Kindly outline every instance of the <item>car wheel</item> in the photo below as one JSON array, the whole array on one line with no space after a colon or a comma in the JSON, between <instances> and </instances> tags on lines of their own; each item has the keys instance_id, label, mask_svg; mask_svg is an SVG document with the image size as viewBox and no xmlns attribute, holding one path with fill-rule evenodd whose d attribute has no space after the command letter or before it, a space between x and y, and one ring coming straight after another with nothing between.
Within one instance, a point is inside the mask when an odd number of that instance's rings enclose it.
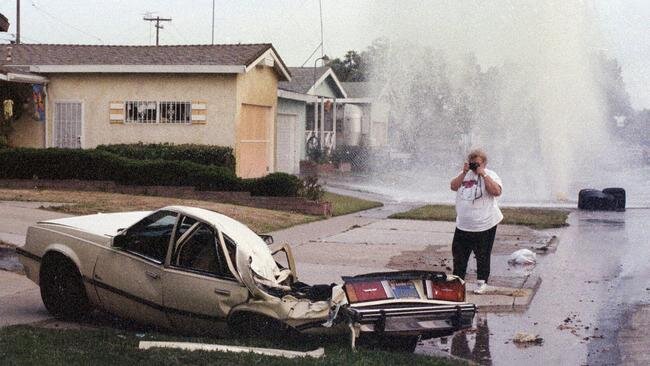
<instances>
[{"instance_id":1,"label":"car wheel","mask_svg":"<svg viewBox=\"0 0 650 366\"><path fill-rule=\"evenodd\" d=\"M235 334L246 337L265 337L283 335L288 335L289 329L285 324L277 320L264 315L248 312L241 312L229 316L228 323L229 330Z\"/></svg>"},{"instance_id":2,"label":"car wheel","mask_svg":"<svg viewBox=\"0 0 650 366\"><path fill-rule=\"evenodd\" d=\"M400 352L413 353L416 349L419 338L418 336L385 336L381 338L380 343L381 348L387 350L391 351Z\"/></svg>"},{"instance_id":3,"label":"car wheel","mask_svg":"<svg viewBox=\"0 0 650 366\"><path fill-rule=\"evenodd\" d=\"M39 276L41 297L46 308L50 314L57 318L67 320L77 320L86 316L92 311L92 307L90 303L79 271L74 263L63 255L58 253L48 253L42 260L40 272Z\"/></svg>"}]
</instances>

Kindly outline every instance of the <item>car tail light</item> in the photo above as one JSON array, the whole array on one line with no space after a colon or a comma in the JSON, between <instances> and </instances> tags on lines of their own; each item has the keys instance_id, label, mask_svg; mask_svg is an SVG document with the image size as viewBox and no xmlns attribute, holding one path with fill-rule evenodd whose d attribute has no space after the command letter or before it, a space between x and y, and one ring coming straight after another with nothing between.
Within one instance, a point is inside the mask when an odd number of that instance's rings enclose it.
<instances>
[{"instance_id":1,"label":"car tail light","mask_svg":"<svg viewBox=\"0 0 650 366\"><path fill-rule=\"evenodd\" d=\"M464 282L457 278L452 278L454 279L443 281L436 281L426 280L425 287L427 292L427 296L429 299L449 301L460 302L465 302L465 286Z\"/></svg>"},{"instance_id":2,"label":"car tail light","mask_svg":"<svg viewBox=\"0 0 650 366\"><path fill-rule=\"evenodd\" d=\"M372 281L370 282L359 282L347 283L345 286L345 290L350 303L362 302L367 301L382 300L393 297L391 291L385 287L385 281Z\"/></svg>"}]
</instances>

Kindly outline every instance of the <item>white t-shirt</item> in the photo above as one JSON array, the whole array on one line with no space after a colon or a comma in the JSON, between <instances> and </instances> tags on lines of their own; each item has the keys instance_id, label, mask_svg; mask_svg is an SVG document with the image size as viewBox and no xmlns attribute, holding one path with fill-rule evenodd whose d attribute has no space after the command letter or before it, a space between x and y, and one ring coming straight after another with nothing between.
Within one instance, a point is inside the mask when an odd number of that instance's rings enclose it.
<instances>
[{"instance_id":1,"label":"white t-shirt","mask_svg":"<svg viewBox=\"0 0 650 366\"><path fill-rule=\"evenodd\" d=\"M465 176L461 185L456 194L456 208L457 218L456 220L457 228L464 231L477 232L488 230L499 223L503 219L503 215L497 204L497 197L493 196L487 192L484 179L477 175L474 171L470 170ZM493 171L485 169L486 174L502 187L502 182L498 175Z\"/></svg>"}]
</instances>

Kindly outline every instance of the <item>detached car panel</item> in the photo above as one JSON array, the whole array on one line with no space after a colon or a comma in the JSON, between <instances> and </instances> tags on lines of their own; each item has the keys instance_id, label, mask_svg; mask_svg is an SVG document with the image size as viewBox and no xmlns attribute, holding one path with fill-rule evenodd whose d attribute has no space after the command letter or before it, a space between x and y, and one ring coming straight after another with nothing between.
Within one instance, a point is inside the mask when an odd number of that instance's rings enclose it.
<instances>
[{"instance_id":1,"label":"detached car panel","mask_svg":"<svg viewBox=\"0 0 650 366\"><path fill-rule=\"evenodd\" d=\"M299 282L290 246L274 244L269 236L262 238L244 225L228 217L211 211L186 206L170 206L151 212L133 212L92 215L40 222L28 229L26 245L18 250L28 277L39 285L45 306L56 317L70 319L79 318L96 308L145 323L192 332L218 332L227 326L242 324L242 319L264 319L305 332L351 332L353 347L356 338L363 334L409 337L435 337L469 327L476 310L474 305L465 302L465 286L461 279L438 272L410 271L377 273L343 278L343 285L310 285ZM288 268L282 267L273 256L284 255Z\"/></svg>"}]
</instances>

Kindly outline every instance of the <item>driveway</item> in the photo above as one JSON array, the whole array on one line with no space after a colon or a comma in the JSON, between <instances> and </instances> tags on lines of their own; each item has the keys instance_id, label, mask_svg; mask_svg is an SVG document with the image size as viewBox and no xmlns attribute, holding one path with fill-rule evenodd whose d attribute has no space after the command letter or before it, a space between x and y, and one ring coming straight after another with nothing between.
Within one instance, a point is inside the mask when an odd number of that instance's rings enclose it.
<instances>
[{"instance_id":1,"label":"driveway","mask_svg":"<svg viewBox=\"0 0 650 366\"><path fill-rule=\"evenodd\" d=\"M44 210L40 208L49 206L49 203L39 202L0 201L0 212L4 213L0 219L0 241L16 246L20 246L24 245L27 227L39 221L67 217L71 216L70 215Z\"/></svg>"}]
</instances>

